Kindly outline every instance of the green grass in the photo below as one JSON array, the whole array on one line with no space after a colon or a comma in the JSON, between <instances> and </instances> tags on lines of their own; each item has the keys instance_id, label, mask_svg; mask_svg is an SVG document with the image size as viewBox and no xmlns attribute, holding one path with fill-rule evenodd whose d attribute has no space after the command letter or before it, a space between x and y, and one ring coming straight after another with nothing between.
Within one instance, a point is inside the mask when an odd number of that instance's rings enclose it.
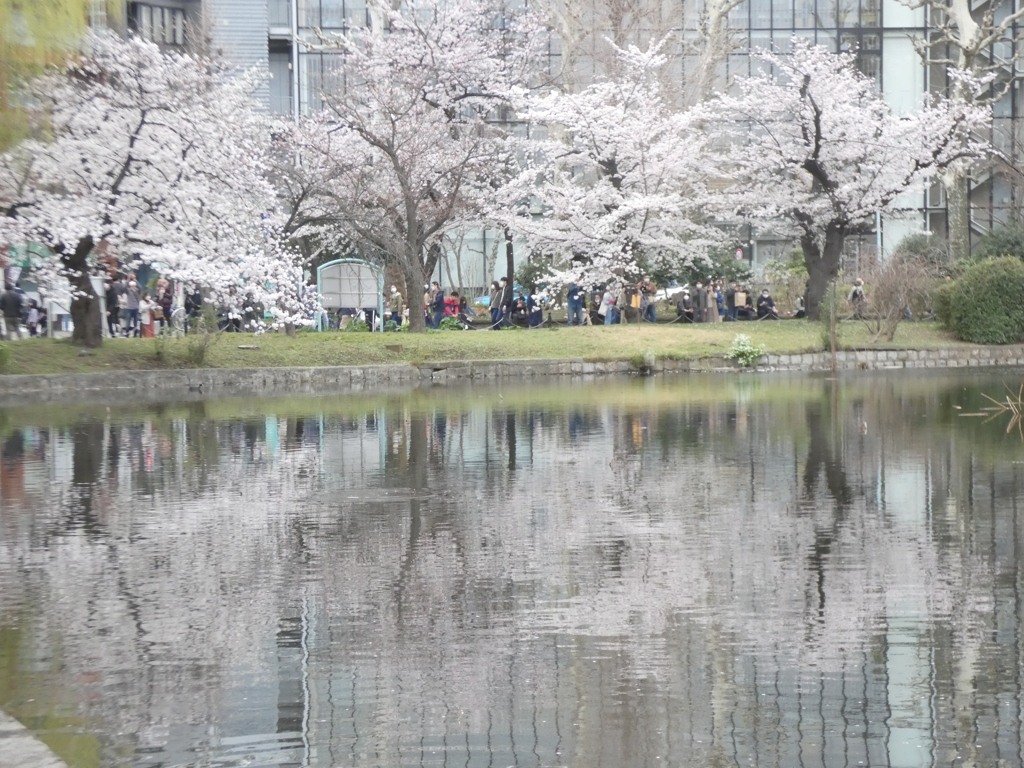
<instances>
[{"instance_id":1,"label":"green grass","mask_svg":"<svg viewBox=\"0 0 1024 768\"><path fill-rule=\"evenodd\" d=\"M660 358L689 359L725 354L737 333L745 333L772 353L792 353L822 350L822 324L796 320L774 322L695 325L642 325L503 331L452 331L421 334L301 333L292 338L276 333L258 335L220 334L209 349L204 367L293 367L414 363L433 361L560 358L579 357L589 361L630 360L649 352ZM107 339L100 348L84 357L69 341L36 339L10 342L11 355L3 374L38 374L146 370L190 367L185 362L189 339L179 338L158 342L151 339ZM953 336L933 323L903 323L893 343L870 344L867 330L862 323L849 322L839 328L842 348L924 348L958 345ZM240 350L238 345L258 345L258 350Z\"/></svg>"}]
</instances>

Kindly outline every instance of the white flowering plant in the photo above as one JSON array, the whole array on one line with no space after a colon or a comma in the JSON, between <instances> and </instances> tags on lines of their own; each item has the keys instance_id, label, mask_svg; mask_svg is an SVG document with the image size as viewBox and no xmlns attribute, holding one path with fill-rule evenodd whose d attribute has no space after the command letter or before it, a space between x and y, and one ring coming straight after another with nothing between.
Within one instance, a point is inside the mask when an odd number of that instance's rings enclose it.
<instances>
[{"instance_id":1,"label":"white flowering plant","mask_svg":"<svg viewBox=\"0 0 1024 768\"><path fill-rule=\"evenodd\" d=\"M754 344L749 336L742 334L737 334L733 341L729 351L725 354L725 358L734 360L745 367L749 367L754 366L759 358L766 354L767 350L764 346Z\"/></svg>"}]
</instances>

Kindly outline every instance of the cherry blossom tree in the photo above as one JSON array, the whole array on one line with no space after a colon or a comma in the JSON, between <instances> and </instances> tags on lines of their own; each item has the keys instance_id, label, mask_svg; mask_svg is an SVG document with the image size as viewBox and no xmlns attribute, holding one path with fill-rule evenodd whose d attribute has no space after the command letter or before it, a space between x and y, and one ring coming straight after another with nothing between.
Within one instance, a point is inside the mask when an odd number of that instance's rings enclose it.
<instances>
[{"instance_id":1,"label":"cherry blossom tree","mask_svg":"<svg viewBox=\"0 0 1024 768\"><path fill-rule=\"evenodd\" d=\"M702 164L703 136L689 130L686 115L667 108L656 75L665 58L655 46L645 52L635 47L619 50L621 76L595 83L578 94L554 92L535 100L527 114L530 122L547 133L547 140L534 142L527 165L509 191L525 202L516 210L509 201L506 210L519 214L508 221L526 239L534 252L553 257L555 284L603 282L615 278L635 279L641 270L656 267L671 269L688 262L722 238L721 232L705 224L701 210L706 172Z\"/></svg>"},{"instance_id":2,"label":"cherry blossom tree","mask_svg":"<svg viewBox=\"0 0 1024 768\"><path fill-rule=\"evenodd\" d=\"M990 122L989 110L961 101L927 99L916 113L898 118L875 91L872 81L855 69L853 55L838 55L795 38L792 55L757 53L759 58L776 69L778 76L763 72L739 82L737 95L720 95L693 113L716 142L710 158L727 184L714 201L722 217L757 222L776 231L789 232L799 239L809 274L805 299L809 318L816 318L828 283L836 277L846 237L870 229L875 213L897 212L902 194L921 186L930 177L950 164L982 155L987 148L975 135ZM965 82L965 87L979 88L978 83Z\"/></svg>"},{"instance_id":3,"label":"cherry blossom tree","mask_svg":"<svg viewBox=\"0 0 1024 768\"><path fill-rule=\"evenodd\" d=\"M372 2L373 26L322 39L323 48L340 53L325 78L324 113L306 122L298 144L303 163L321 167L323 180L317 205L332 210L338 230L363 254L386 261L400 270L411 293L434 273L444 233L478 208L479 196L491 193L500 170L504 136L496 122L510 116L522 100L539 38L527 15L500 8L484 0L414 0L396 9L388 2ZM423 317L413 311L410 330L423 331Z\"/></svg>"},{"instance_id":4,"label":"cherry blossom tree","mask_svg":"<svg viewBox=\"0 0 1024 768\"><path fill-rule=\"evenodd\" d=\"M65 276L71 284L74 339L90 347L101 344L100 306L90 281L100 250L117 253L126 265L157 264L165 276L202 287L212 301L232 307L244 300L267 309L280 324L308 322L310 308L296 255L287 247L275 207L275 190L263 173L270 136L265 120L254 111L251 96L258 75L228 78L210 61L162 51L152 42L96 34L87 39L84 54L33 83L31 93L40 115L37 134L0 157L0 193L7 241L33 241L48 246L52 256L39 270L44 284Z\"/></svg>"}]
</instances>

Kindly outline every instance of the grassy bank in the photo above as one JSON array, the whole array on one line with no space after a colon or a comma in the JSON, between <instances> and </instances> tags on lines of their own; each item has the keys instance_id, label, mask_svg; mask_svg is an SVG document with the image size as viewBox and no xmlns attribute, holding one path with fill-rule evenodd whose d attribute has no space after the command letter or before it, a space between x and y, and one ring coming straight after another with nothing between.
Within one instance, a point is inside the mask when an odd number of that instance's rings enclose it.
<instances>
[{"instance_id":1,"label":"grassy bank","mask_svg":"<svg viewBox=\"0 0 1024 768\"><path fill-rule=\"evenodd\" d=\"M257 367L320 366L416 363L425 361L518 359L580 357L590 361L632 359L649 352L660 358L684 359L720 355L727 351L737 333L743 333L776 354L822 350L822 324L793 320L775 322L698 325L641 325L508 331L448 331L423 334L301 333L292 339L282 334L219 334L213 338L201 366L197 366L194 338L106 340L101 348L84 355L67 340L34 339L12 342L4 374L80 373L119 370L145 370L196 367ZM840 344L845 348L930 348L958 344L949 333L931 323L902 324L894 342L871 344L863 323L849 322L840 327ZM239 349L240 345L259 349Z\"/></svg>"}]
</instances>

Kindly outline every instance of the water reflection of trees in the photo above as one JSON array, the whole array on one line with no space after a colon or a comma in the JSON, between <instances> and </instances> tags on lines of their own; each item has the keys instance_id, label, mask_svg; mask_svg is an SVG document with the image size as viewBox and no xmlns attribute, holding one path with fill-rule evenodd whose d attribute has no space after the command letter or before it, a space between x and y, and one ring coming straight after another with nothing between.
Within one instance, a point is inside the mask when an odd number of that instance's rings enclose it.
<instances>
[{"instance_id":1,"label":"water reflection of trees","mask_svg":"<svg viewBox=\"0 0 1024 768\"><path fill-rule=\"evenodd\" d=\"M805 398L762 407L734 399L672 407L465 407L457 410L389 409L359 416L163 417L137 423L89 422L46 434L54 450L18 459L35 472L26 503L4 501L4 519L40 516L48 525L0 542L0 573L28 561L41 611L34 632L64 637L70 685L81 688L94 716L138 737L131 746L163 750L170 761L237 728L232 711L251 711L277 749L300 750L299 727L322 747L318 764L393 764L419 750L444 749L471 764L574 762L581 765L654 765L658 754L694 762L825 763L898 764L887 745L907 736L942 758L991 738L1020 749L1006 700L1018 688L1017 517L1002 510L1021 495L1017 470L976 466L970 447L917 419L940 395L903 396L893 387L845 399L823 382ZM92 688L75 680L97 671L105 682ZM918 696L931 690L934 706L922 713Z\"/></svg>"}]
</instances>

